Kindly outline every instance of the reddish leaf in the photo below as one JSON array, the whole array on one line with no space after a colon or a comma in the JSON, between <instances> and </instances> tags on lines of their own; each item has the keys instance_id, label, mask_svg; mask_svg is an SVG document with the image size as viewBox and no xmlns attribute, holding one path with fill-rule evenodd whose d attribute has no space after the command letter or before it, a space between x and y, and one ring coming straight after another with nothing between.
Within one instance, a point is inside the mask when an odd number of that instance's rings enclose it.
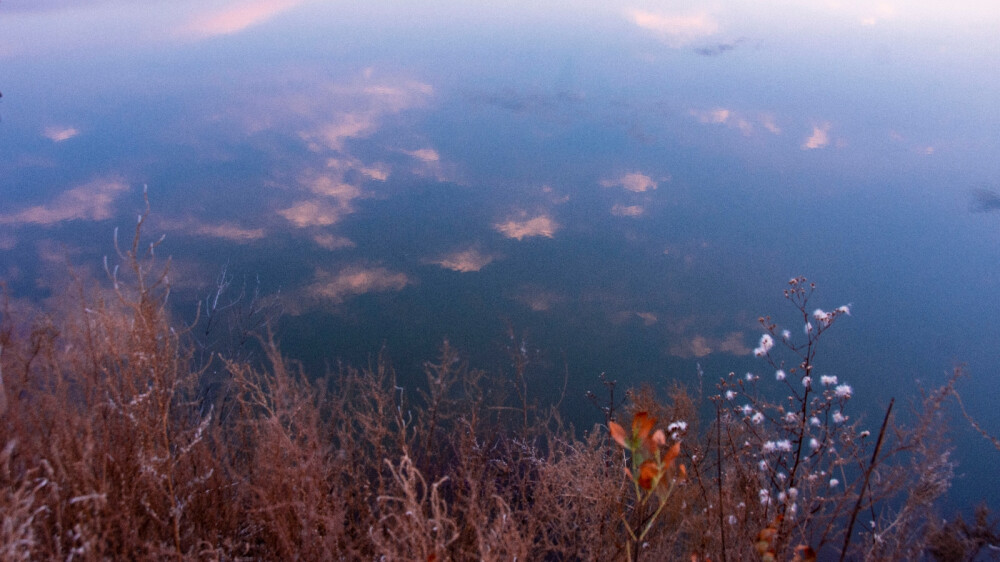
<instances>
[{"instance_id":1,"label":"reddish leaf","mask_svg":"<svg viewBox=\"0 0 1000 562\"><path fill-rule=\"evenodd\" d=\"M627 435L623 427L614 421L609 421L609 427L610 433L615 442L616 442L621 446L625 448L629 448L626 442Z\"/></svg>"},{"instance_id":2,"label":"reddish leaf","mask_svg":"<svg viewBox=\"0 0 1000 562\"><path fill-rule=\"evenodd\" d=\"M679 455L680 451L680 441L674 443L668 450L664 455L662 461L664 466L671 466Z\"/></svg>"},{"instance_id":3,"label":"reddish leaf","mask_svg":"<svg viewBox=\"0 0 1000 562\"><path fill-rule=\"evenodd\" d=\"M656 419L649 416L647 412L638 412L633 419L632 428L633 438L641 442L646 440L650 432L655 425Z\"/></svg>"},{"instance_id":4,"label":"reddish leaf","mask_svg":"<svg viewBox=\"0 0 1000 562\"><path fill-rule=\"evenodd\" d=\"M755 547L763 559L770 554L773 561L775 552L773 544L778 534L778 528L783 518L782 514L778 514L768 527L764 528L759 533Z\"/></svg>"},{"instance_id":5,"label":"reddish leaf","mask_svg":"<svg viewBox=\"0 0 1000 562\"><path fill-rule=\"evenodd\" d=\"M652 460L645 460L640 466L639 478L638 482L641 487L646 490L650 490L653 486L655 480L660 476L660 469L656 462Z\"/></svg>"},{"instance_id":6,"label":"reddish leaf","mask_svg":"<svg viewBox=\"0 0 1000 562\"><path fill-rule=\"evenodd\" d=\"M651 436L647 436L642 442L642 445L650 456L655 457L660 445L665 445L666 439L664 432L658 429Z\"/></svg>"},{"instance_id":7,"label":"reddish leaf","mask_svg":"<svg viewBox=\"0 0 1000 562\"><path fill-rule=\"evenodd\" d=\"M816 552L808 545L803 544L796 547L793 562L816 562L817 558Z\"/></svg>"},{"instance_id":8,"label":"reddish leaf","mask_svg":"<svg viewBox=\"0 0 1000 562\"><path fill-rule=\"evenodd\" d=\"M666 445L666 439L665 434L662 429L658 429L652 436L652 441L656 443L657 445L662 446Z\"/></svg>"}]
</instances>

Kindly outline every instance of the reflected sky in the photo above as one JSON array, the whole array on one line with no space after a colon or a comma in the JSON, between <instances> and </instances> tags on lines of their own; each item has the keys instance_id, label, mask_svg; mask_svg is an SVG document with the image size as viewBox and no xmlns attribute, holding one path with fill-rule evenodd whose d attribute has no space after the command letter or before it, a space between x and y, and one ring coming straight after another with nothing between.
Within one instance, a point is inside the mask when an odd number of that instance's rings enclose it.
<instances>
[{"instance_id":1,"label":"reflected sky","mask_svg":"<svg viewBox=\"0 0 1000 562\"><path fill-rule=\"evenodd\" d=\"M223 265L281 295L283 347L314 368L341 358L363 363L384 345L404 373L418 370L444 337L488 368L501 369L509 329L528 339L538 377L571 371L569 405L585 412L583 393L603 370L625 382L694 382L697 362L712 376L764 368L751 357L761 313L792 319L780 296L786 280L801 273L820 283L820 307L851 303L855 314L824 343L825 367L855 387L859 412L916 393L915 380L934 386L957 361L970 366L966 403L985 426L1000 434L1000 416L989 402L1000 359L1000 203L1000 4L985 1L675 2L514 2L501 7L448 1L391 3L279 0L235 1L6 0L0 6L0 275L18 294L44 296L59 255L98 268L115 227L132 225L147 184L153 211L150 226L173 257L179 308L205 295ZM961 503L989 471L970 460L986 445L960 430L963 478L955 486Z\"/></svg>"}]
</instances>

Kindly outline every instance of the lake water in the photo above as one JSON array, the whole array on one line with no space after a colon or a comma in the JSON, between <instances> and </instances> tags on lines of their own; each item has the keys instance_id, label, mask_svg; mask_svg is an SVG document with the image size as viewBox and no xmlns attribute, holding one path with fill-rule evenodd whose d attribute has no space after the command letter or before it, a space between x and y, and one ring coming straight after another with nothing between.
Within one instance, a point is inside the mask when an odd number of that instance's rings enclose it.
<instances>
[{"instance_id":1,"label":"lake water","mask_svg":"<svg viewBox=\"0 0 1000 562\"><path fill-rule=\"evenodd\" d=\"M159 253L172 255L177 314L189 318L224 266L237 284L259 278L263 292L280 295L283 313L274 324L283 349L315 372L340 360L365 365L383 346L405 380L412 380L446 337L475 365L496 371L507 369L505 350L523 346L543 394L568 379L566 410L585 427L601 418L584 397L602 371L624 384L696 384L699 363L710 381L729 372L768 371L750 352L760 335L757 318L766 313L802 332L781 293L792 276L805 275L820 286L813 303L827 309L850 303L853 313L825 337L819 367L854 386L854 413L876 427L891 396L907 401L963 363L971 374L960 386L970 412L994 435L1000 433L996 386L1000 348L1000 5L993 2L720 2L511 2L504 6L442 0L386 4L290 0L222 1L6 0L0 10L0 276L18 296L45 297L53 274L69 261L99 269L116 227L131 229L148 185L151 236L167 235ZM995 470L1000 454L955 418L959 472L950 501L959 506L1000 499Z\"/></svg>"}]
</instances>

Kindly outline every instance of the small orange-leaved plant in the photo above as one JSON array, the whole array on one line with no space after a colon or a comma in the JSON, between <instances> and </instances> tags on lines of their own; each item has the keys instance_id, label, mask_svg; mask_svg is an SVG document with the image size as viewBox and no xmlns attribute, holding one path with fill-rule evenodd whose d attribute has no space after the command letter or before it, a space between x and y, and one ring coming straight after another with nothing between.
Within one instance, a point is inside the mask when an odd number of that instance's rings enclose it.
<instances>
[{"instance_id":1,"label":"small orange-leaved plant","mask_svg":"<svg viewBox=\"0 0 1000 562\"><path fill-rule=\"evenodd\" d=\"M622 513L622 519L628 534L627 549L627 560L637 560L642 544L657 518L664 508L678 481L686 478L686 468L682 463L675 472L675 462L680 453L680 440L668 448L665 432L661 429L653 430L657 421L646 412L637 412L633 418L630 435L619 423L610 420L609 427L612 438L631 455L630 464L624 468L625 475L632 481L636 497L632 510L634 516L632 522ZM655 510L648 514L650 500L655 497L658 503Z\"/></svg>"}]
</instances>

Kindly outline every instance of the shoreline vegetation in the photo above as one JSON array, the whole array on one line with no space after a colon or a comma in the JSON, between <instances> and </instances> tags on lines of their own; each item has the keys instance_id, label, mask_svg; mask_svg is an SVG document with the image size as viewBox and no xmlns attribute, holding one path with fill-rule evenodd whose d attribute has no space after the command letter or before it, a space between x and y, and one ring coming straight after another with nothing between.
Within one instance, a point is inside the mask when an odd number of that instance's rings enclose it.
<instances>
[{"instance_id":1,"label":"shoreline vegetation","mask_svg":"<svg viewBox=\"0 0 1000 562\"><path fill-rule=\"evenodd\" d=\"M391 365L380 356L364 369L345 366L316 379L282 356L266 324L271 305L252 292L228 302L232 313L223 319L218 297L206 299L200 319L188 328L173 324L167 310L169 261L157 261L154 244L142 242L143 214L128 248L116 248L118 265L105 264L109 281L96 289L78 280L53 310L30 310L3 295L0 341L0 560L99 560L110 559L275 560L971 560L997 553L998 526L985 506L969 522L958 516L944 523L934 503L946 494L954 472L945 411L962 371L958 367L941 387L891 403L865 426L848 407L855 389L846 381L814 371L820 342L851 309L813 310L814 286L801 277L790 281L784 295L802 318L794 329L763 318L757 355L768 374L723 377L706 396L682 387L621 389L602 375L602 392L589 395L603 414L603 422L582 430L563 422L558 405L535 400L523 356L512 350L513 375L502 377L470 367L445 340L438 358L425 364L423 385L401 388ZM257 356L204 348L198 338L224 328L242 347L257 345Z\"/></svg>"}]
</instances>

